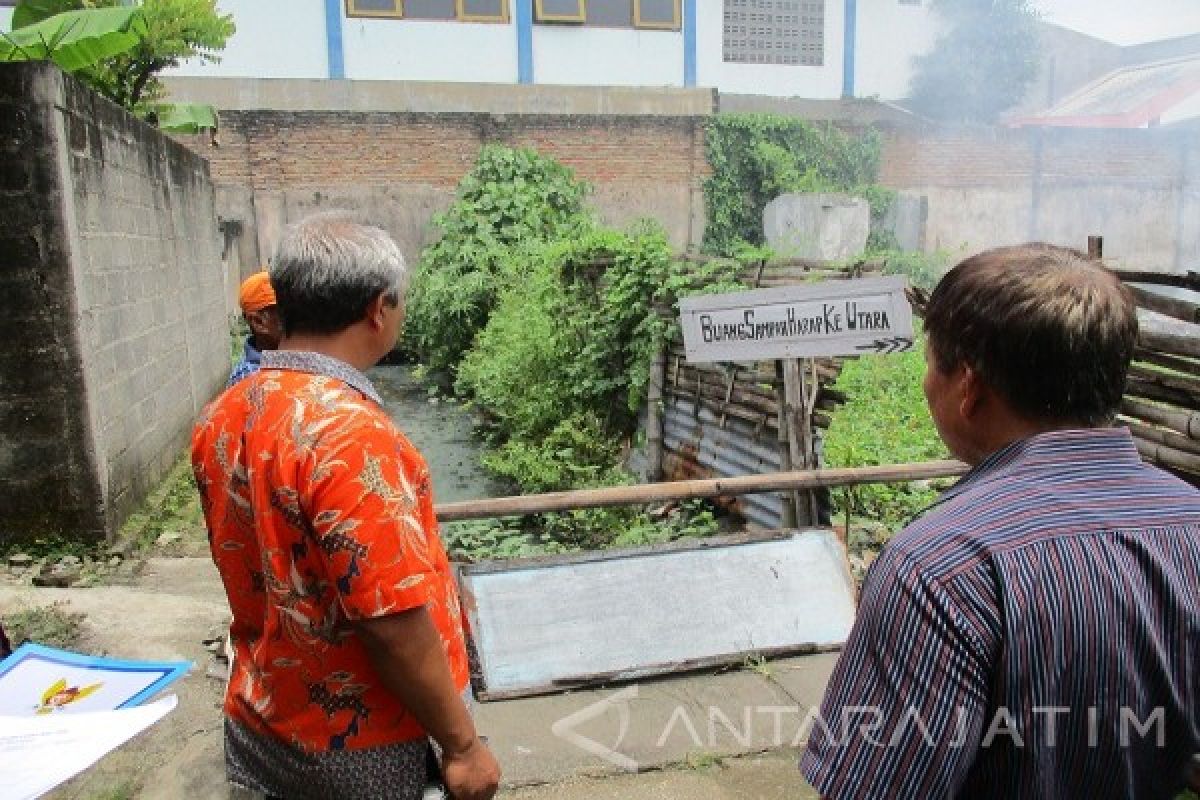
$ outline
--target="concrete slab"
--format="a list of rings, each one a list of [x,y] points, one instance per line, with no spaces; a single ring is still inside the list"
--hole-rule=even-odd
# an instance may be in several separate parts
[[[764,235],[769,246],[782,256],[828,261],[843,261],[860,255],[866,246],[870,227],[870,208],[866,200],[848,195],[829,193],[795,193],[780,195],[770,202],[763,211]]]
[[[785,660],[761,668],[669,678],[622,687],[478,705],[476,713],[482,734],[488,735],[505,772],[505,785],[518,786],[558,781],[577,775],[600,775],[656,769],[701,755],[735,756],[792,746],[804,715],[819,699],[837,656],[825,654]]]
[[[275,79],[169,76],[164,79],[171,95],[181,101],[208,103],[223,111],[241,110],[401,112],[429,112],[516,114],[687,116],[709,116],[716,112],[716,93],[713,89],[698,88],[591,86],[516,85],[418,81]]]
[[[798,753],[787,752],[727,761],[713,766],[702,766],[697,761],[693,767],[631,776],[617,776],[605,778],[578,778],[555,784],[518,790],[502,795],[513,800],[673,800],[785,800],[817,800],[818,794],[804,781],[797,768]]]
[[[506,788],[542,787],[505,796],[537,798],[741,798],[807,798],[792,753],[802,717],[819,699],[838,656],[824,653],[728,671],[671,677],[627,686],[477,705],[476,714],[481,732],[488,736],[504,770]],[[189,658],[199,667],[175,686],[181,706],[161,723],[52,795],[60,800],[109,794],[166,800],[182,797],[215,800],[225,797],[221,725],[221,683],[203,675],[208,660],[200,639],[229,620],[224,595],[212,563],[206,557],[151,559],[136,586],[64,591],[0,585],[0,609],[61,602],[70,610],[86,613],[85,648],[133,658]],[[720,769],[706,767],[715,761],[777,750],[784,755],[740,761]],[[131,633],[128,620],[138,620],[137,633]],[[688,763],[705,769],[674,770]]]

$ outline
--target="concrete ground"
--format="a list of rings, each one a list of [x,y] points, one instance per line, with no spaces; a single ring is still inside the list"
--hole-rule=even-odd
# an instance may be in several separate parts
[[[819,795],[802,781],[797,771],[795,753],[773,753],[725,760],[720,764],[709,766],[701,765],[639,774],[596,778],[573,778],[546,786],[513,790],[501,795],[512,800],[678,800],[777,800],[784,798],[791,800],[818,800]]]
[[[504,768],[506,796],[516,798],[617,798],[671,800],[678,798],[804,798],[814,796],[795,768],[796,753],[805,741],[804,715],[820,698],[837,656],[826,653],[712,674],[695,674],[625,686],[478,705],[477,720]],[[84,649],[130,658],[192,660],[198,666],[174,687],[181,705],[156,726],[56,792],[52,797],[89,799],[137,797],[146,800],[216,800],[225,798],[221,744],[221,682],[205,675],[210,659],[201,642],[229,618],[222,588],[209,558],[151,558],[134,586],[85,589],[44,589],[0,584],[0,609],[56,603],[86,615]]]

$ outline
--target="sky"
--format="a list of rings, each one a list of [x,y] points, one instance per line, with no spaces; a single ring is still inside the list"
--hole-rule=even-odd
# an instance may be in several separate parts
[[[1200,0],[1032,0],[1047,21],[1122,45],[1136,44],[1148,41],[1200,33]]]

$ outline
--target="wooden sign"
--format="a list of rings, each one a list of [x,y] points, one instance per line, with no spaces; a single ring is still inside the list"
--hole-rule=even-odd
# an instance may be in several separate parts
[[[763,360],[897,353],[913,348],[912,309],[904,293],[908,283],[903,276],[846,280],[686,298],[680,301],[681,319],[688,362],[743,362]]]

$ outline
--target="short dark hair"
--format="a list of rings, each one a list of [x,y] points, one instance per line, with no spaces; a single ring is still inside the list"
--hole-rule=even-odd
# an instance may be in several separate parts
[[[347,211],[315,214],[289,226],[285,231],[269,271],[285,333],[336,333],[363,319],[371,301],[382,292],[390,305],[401,303],[408,281],[408,271],[398,247],[384,230],[355,222]]]
[[[1130,293],[1115,274],[1077,250],[1039,243],[992,249],[964,260],[947,273],[933,291],[926,309],[925,326],[936,368],[946,372],[963,363],[973,369],[1021,415],[1037,421],[1097,427],[1111,424],[1121,401],[1138,333],[1136,306]]]

